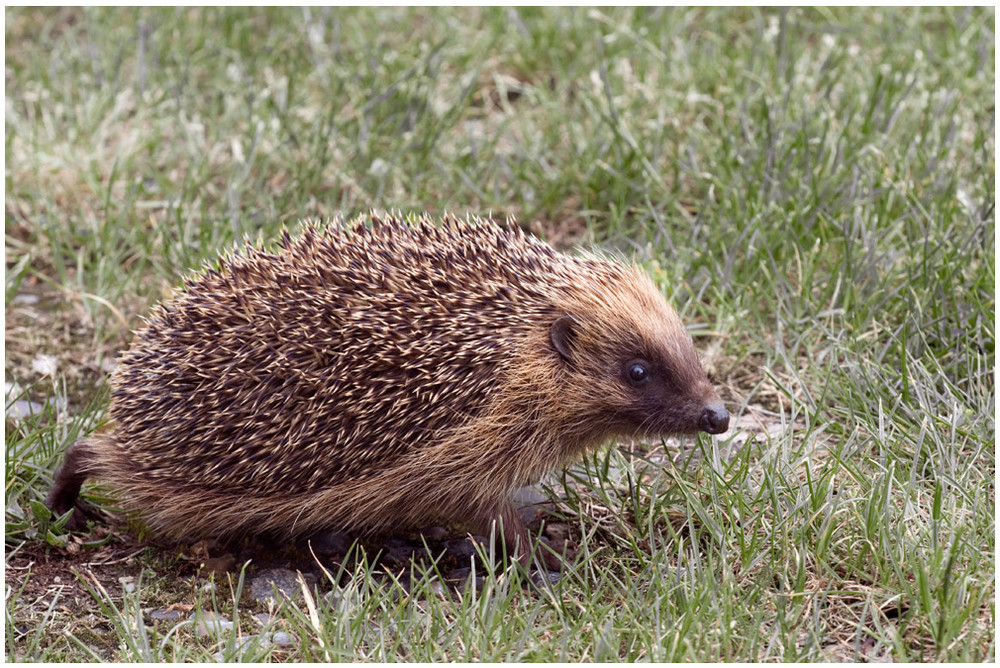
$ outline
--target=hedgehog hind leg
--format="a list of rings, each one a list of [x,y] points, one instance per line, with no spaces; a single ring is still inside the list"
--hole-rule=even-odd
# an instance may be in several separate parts
[[[75,510],[67,525],[70,530],[78,530],[85,527],[86,517],[92,514],[79,502],[79,494],[83,484],[95,471],[97,457],[89,439],[83,439],[72,446],[68,452],[63,466],[57,472],[53,486],[45,500],[45,505],[57,516],[61,516],[71,509]]]

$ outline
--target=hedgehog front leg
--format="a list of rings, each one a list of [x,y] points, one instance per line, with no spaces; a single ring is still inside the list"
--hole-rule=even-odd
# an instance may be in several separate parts
[[[516,508],[509,498],[493,507],[479,512],[472,523],[474,528],[487,536],[492,535],[494,531],[501,531],[508,558],[516,558],[526,569],[531,565],[532,543],[531,534],[520,518]],[[542,546],[538,546],[536,552],[541,558],[547,569],[554,571],[560,571],[564,565],[560,557]]]

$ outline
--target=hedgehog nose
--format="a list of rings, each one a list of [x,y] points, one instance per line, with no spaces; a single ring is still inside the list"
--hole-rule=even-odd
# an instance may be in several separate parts
[[[699,425],[702,430],[710,434],[719,434],[728,430],[729,422],[729,415],[723,403],[719,401],[707,405],[702,414]]]

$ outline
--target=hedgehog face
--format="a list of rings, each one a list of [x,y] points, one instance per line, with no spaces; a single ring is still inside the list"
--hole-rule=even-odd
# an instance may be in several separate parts
[[[564,315],[553,322],[550,329],[551,342],[567,371],[578,378],[570,385],[591,389],[590,394],[574,397],[573,402],[582,412],[612,433],[655,435],[704,432],[718,434],[728,430],[729,415],[702,368],[691,339],[669,307],[660,299],[650,317],[624,323],[618,327],[608,327],[609,312],[601,313],[601,322],[587,322],[586,316]]]
[[[619,378],[619,383],[624,389],[624,402],[616,408],[617,415],[624,421],[623,427],[650,434],[706,432],[714,434],[724,432],[728,427],[728,413],[704,374],[691,346],[690,354],[680,360],[663,356],[663,349],[639,357],[619,356]]]

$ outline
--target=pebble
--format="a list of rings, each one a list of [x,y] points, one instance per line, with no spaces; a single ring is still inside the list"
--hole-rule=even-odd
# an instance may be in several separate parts
[[[200,567],[201,573],[206,575],[214,573],[218,576],[222,576],[229,572],[231,572],[235,569],[236,561],[235,557],[231,554],[227,553],[219,557],[211,558],[207,558],[202,561]]]
[[[295,643],[297,638],[293,635],[283,631],[278,631],[271,634],[270,638],[270,642],[281,647],[289,646]]]
[[[546,512],[540,507],[532,505],[519,506],[517,510],[520,519],[529,529],[537,527],[539,522],[546,517]]]
[[[310,546],[315,554],[321,556],[337,556],[346,554],[354,541],[346,533],[338,532],[322,532],[309,537],[305,542],[306,553],[308,553]]]
[[[17,293],[11,301],[11,305],[36,305],[40,300],[37,295],[26,293]]]
[[[280,647],[287,647],[292,645],[298,640],[294,635],[283,631],[279,631],[268,634],[253,634],[242,637],[239,641],[239,645],[236,651],[236,655],[229,658],[236,660],[243,660],[245,654],[256,645],[256,649],[265,649],[272,645]],[[217,662],[223,662],[227,660],[224,651],[220,650],[213,654],[213,659]]]
[[[548,497],[543,494],[536,488],[532,486],[525,486],[514,491],[511,496],[513,502],[517,505],[536,505],[548,502]]]
[[[561,572],[545,571],[538,571],[532,570],[529,576],[530,581],[535,585],[539,587],[554,585],[562,579],[563,575]]]
[[[274,568],[261,571],[253,576],[250,582],[250,594],[252,599],[259,602],[266,602],[274,599],[275,587],[284,598],[293,599],[301,595],[298,573],[287,569],[279,568]],[[316,577],[310,573],[302,573],[306,586],[313,588],[316,584]]]
[[[38,353],[33,359],[31,363],[31,367],[33,371],[44,376],[54,376],[58,367],[58,361],[55,356],[42,353]]]
[[[449,532],[446,528],[438,526],[426,529],[422,531],[423,537],[428,541],[438,542],[446,538]]]
[[[552,524],[547,524],[544,530],[544,535],[552,541],[555,542],[564,542],[569,538],[571,529],[569,524],[563,523],[550,523]]]
[[[7,406],[5,417],[19,419],[33,415],[40,414],[44,409],[44,405],[33,401],[19,399]]]
[[[382,556],[382,560],[402,564],[408,564],[412,562],[417,555],[423,552],[423,546],[403,539],[389,539],[381,546]]]
[[[446,581],[453,585],[460,594],[472,588],[474,583],[477,592],[482,592],[484,584],[484,578],[477,575],[473,577],[473,572],[471,568],[460,568],[450,571],[446,576]]]
[[[154,620],[179,620],[183,615],[183,611],[175,609],[175,610],[164,609],[160,610],[155,610],[150,613],[150,618]]]
[[[222,632],[232,628],[234,624],[224,616],[210,611],[193,611],[189,619],[195,620],[195,637],[200,638],[211,635],[217,635]]]
[[[483,541],[486,539],[476,537],[475,539],[465,538],[449,540],[442,543],[443,547],[449,556],[453,557],[458,563],[463,564],[468,563],[470,558],[476,557],[477,553],[475,544],[472,540]],[[484,542],[483,545],[489,544]]]
[[[345,598],[343,593],[339,589],[334,589],[325,594],[325,600],[329,608],[335,610],[345,603]]]
[[[549,499],[536,488],[529,486],[513,491],[512,499],[516,506],[521,521],[530,528],[536,526],[539,521],[544,519],[553,506]]]
[[[443,599],[448,598],[449,594],[447,588],[440,580],[434,579],[429,584],[430,591],[436,596]]]

